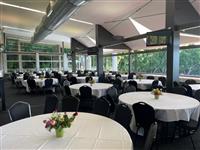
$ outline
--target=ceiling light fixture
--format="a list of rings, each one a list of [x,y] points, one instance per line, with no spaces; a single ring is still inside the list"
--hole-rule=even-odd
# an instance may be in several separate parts
[[[89,39],[96,45],[96,40],[95,40],[89,36],[87,35],[86,37]]]
[[[95,25],[93,23],[80,20],[72,18],[69,18],[69,20],[81,23],[92,25]]]
[[[185,33],[180,33],[180,36],[183,36],[196,38],[200,38],[200,35],[197,35]]]
[[[44,14],[46,14],[46,12],[38,10],[25,7],[20,6],[7,3],[4,2],[0,2],[0,5],[8,6],[21,9],[30,11],[39,13]]]
[[[2,26],[3,28],[16,30],[21,31],[29,32],[33,33],[34,31],[33,30],[29,30],[15,27],[7,26]]]

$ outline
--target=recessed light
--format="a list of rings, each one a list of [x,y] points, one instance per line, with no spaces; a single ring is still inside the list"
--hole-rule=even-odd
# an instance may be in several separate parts
[[[72,18],[69,18],[69,20],[81,23],[92,25],[95,25],[93,23],[89,22],[76,19]]]

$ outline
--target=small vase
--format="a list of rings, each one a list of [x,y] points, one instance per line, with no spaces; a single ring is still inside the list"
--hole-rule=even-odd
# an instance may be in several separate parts
[[[156,99],[159,99],[159,95],[154,95],[155,100]]]
[[[64,128],[59,128],[55,130],[56,132],[56,137],[59,137],[57,138],[62,137],[63,137],[64,133]]]

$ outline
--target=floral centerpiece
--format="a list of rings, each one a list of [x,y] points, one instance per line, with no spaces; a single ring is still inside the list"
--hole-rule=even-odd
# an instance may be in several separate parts
[[[91,86],[96,82],[92,79],[92,80],[87,81],[89,82]]]
[[[162,96],[162,91],[159,89],[157,88],[152,90],[152,94],[153,94],[155,99],[158,99],[161,94]]]
[[[44,120],[43,122],[45,123],[45,128],[47,128],[50,132],[53,129],[55,129],[56,133],[56,137],[63,137],[64,133],[64,128],[70,128],[72,123],[73,122],[75,118],[78,114],[77,112],[73,113],[74,114],[70,117],[68,116],[66,112],[63,114],[57,112],[53,112],[51,116],[48,120]]]

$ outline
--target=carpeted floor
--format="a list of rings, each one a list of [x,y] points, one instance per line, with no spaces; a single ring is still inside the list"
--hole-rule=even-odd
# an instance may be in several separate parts
[[[32,116],[38,115],[43,113],[45,98],[45,94],[44,96],[43,92],[39,92],[34,94],[27,94],[25,91],[25,89],[17,89],[16,86],[11,83],[11,81],[5,81],[5,85],[6,105],[8,109],[13,103],[14,103],[17,101],[23,101],[27,102],[31,104]],[[161,150],[191,150],[193,149],[191,141],[189,137],[185,137],[183,138],[176,139],[172,142],[166,142],[158,145],[158,149]],[[1,111],[1,108],[0,110],[0,126],[6,124],[10,122],[9,117],[7,111]],[[196,150],[200,150],[200,130],[199,130],[191,137],[193,137],[194,143],[195,144]],[[133,141],[135,149],[138,150],[142,149],[141,148],[138,143],[134,143],[134,141]],[[58,93],[56,94],[61,100],[62,96],[60,92],[56,92]]]

